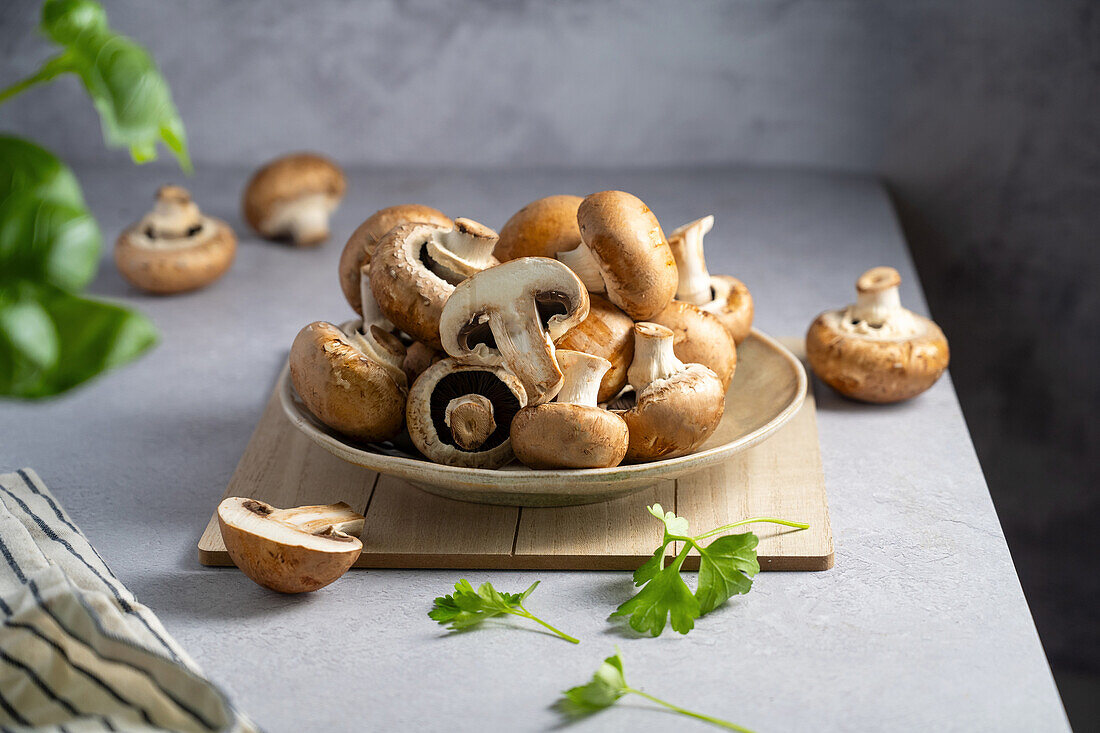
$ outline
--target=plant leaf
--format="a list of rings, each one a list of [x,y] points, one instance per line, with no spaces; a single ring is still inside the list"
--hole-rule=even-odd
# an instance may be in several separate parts
[[[648,507],[650,513],[665,524],[666,541],[670,535],[675,538],[688,538],[689,526],[687,519],[678,516],[673,512],[666,512],[660,504],[658,503]]]
[[[663,569],[667,543],[657,548],[651,558],[644,564],[634,571],[633,576],[633,581],[636,586],[643,585],[657,575]]]
[[[612,616],[629,616],[628,623],[635,630],[641,633],[649,633],[655,637],[660,635],[669,620],[674,630],[682,634],[688,633],[694,626],[694,619],[700,616],[699,603],[679,574],[680,568],[686,556],[685,550],[671,564],[653,576],[637,594],[619,606]]]
[[[700,548],[700,566],[697,589],[695,596],[698,601],[700,614],[706,614],[725,602],[734,595],[748,593],[753,582],[750,578],[759,572],[756,550],[758,539],[754,533],[747,532],[741,534],[727,535],[718,538],[705,548]]]
[[[566,703],[566,712],[583,715],[592,713],[606,708],[612,705],[628,691],[623,671],[621,656],[617,653],[605,659],[588,683],[568,689],[563,693]]]

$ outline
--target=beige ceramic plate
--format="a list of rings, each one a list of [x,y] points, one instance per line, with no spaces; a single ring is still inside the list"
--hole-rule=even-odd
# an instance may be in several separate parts
[[[436,464],[393,444],[355,444],[316,420],[297,396],[285,368],[278,384],[282,405],[291,422],[316,443],[339,458],[372,470],[398,477],[432,493],[465,501],[520,506],[558,506],[598,502],[628,494],[665,479],[672,479],[704,469],[764,440],[790,419],[802,405],[807,387],[806,371],[794,355],[770,337],[756,330],[738,349],[738,363],[726,402],[725,414],[715,434],[693,455],[647,463],[600,469],[566,470],[533,470],[516,463],[500,469],[463,468]]]

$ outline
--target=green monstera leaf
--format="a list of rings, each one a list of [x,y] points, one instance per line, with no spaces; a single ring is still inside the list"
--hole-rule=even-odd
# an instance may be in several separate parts
[[[99,260],[101,237],[97,224],[86,207],[79,185],[70,170],[49,152],[23,139],[0,135],[0,395],[37,399],[63,392],[104,371],[133,359],[156,342],[157,331],[146,317],[120,306],[80,297],[79,293],[94,276]]]

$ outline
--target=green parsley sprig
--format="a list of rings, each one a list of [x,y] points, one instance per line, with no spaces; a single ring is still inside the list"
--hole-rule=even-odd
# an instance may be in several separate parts
[[[563,693],[564,697],[559,704],[559,710],[571,717],[586,716],[605,709],[613,705],[624,696],[634,694],[651,701],[681,715],[693,718],[730,730],[751,733],[748,729],[725,720],[686,709],[658,698],[641,690],[631,687],[626,683],[620,654],[617,649],[615,654],[605,659],[588,683],[568,689]]]
[[[685,635],[694,628],[694,620],[712,611],[734,595],[748,593],[752,584],[751,578],[760,571],[756,550],[758,539],[752,532],[723,536],[704,546],[701,541],[743,525],[759,522],[767,522],[803,529],[808,528],[807,524],[771,518],[758,517],[728,524],[697,536],[690,536],[687,520],[663,509],[659,503],[648,508],[651,514],[665,524],[663,541],[655,551],[652,558],[633,573],[635,586],[646,586],[630,599],[619,606],[612,616],[629,616],[628,624],[638,632],[659,636],[670,619],[673,630]],[[700,562],[697,589],[693,594],[679,573],[681,568],[692,548],[699,552]],[[684,546],[669,564],[665,565],[666,548],[672,542],[680,542]]]
[[[484,583],[475,590],[468,580],[462,579],[454,585],[455,593],[436,598],[433,609],[428,614],[430,618],[456,631],[471,628],[490,618],[506,614],[528,619],[536,622],[563,639],[575,644],[579,643],[578,639],[563,632],[528,611],[523,604],[539,584],[538,580],[520,594],[502,593],[498,591],[488,582]]]

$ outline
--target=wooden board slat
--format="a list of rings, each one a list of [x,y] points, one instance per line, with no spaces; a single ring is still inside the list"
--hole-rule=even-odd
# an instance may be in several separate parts
[[[686,517],[698,533],[757,514],[809,522],[812,529],[796,533],[761,523],[750,528],[762,538],[758,549],[762,570],[824,570],[833,566],[833,546],[818,443],[814,402],[811,394],[799,414],[773,437],[718,466],[602,504],[557,508],[519,508],[474,504],[437,497],[392,477],[384,476],[340,460],[315,444],[292,426],[283,413],[277,394],[273,394],[223,496],[251,496],[281,507],[344,501],[365,514],[364,551],[355,566],[466,569],[633,569],[646,560],[661,538],[661,525],[647,513],[646,506],[656,502]],[[198,542],[199,561],[207,565],[232,565],[220,535],[215,512]],[[697,568],[697,559],[689,558],[686,567]]]

